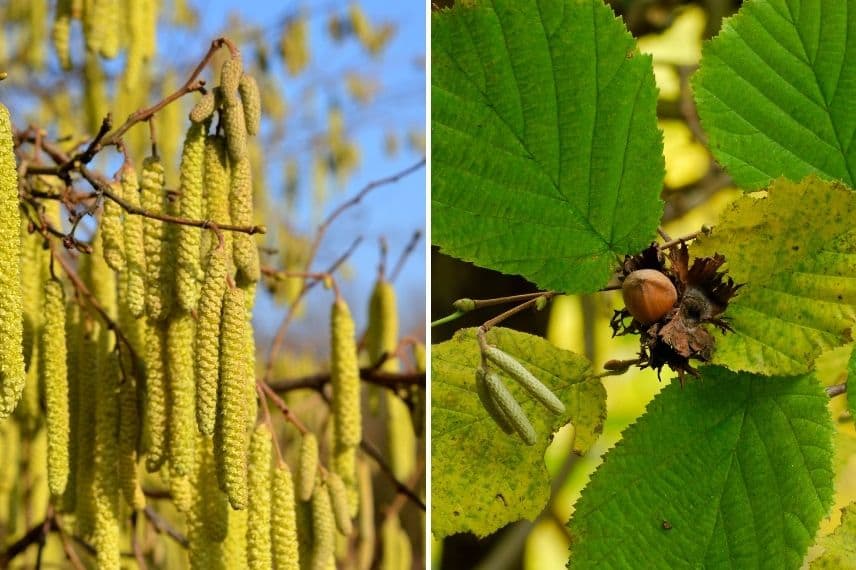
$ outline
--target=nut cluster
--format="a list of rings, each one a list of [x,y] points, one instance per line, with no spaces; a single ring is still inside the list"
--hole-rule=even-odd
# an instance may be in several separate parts
[[[654,243],[638,255],[627,256],[618,271],[625,308],[615,312],[611,321],[613,335],[640,334],[640,349],[639,366],[655,368],[659,374],[665,364],[676,371],[683,385],[686,372],[698,377],[698,372],[690,364],[690,358],[704,362],[710,360],[715,340],[704,325],[710,323],[724,332],[732,330],[723,316],[730,300],[743,284],[737,284],[719,268],[726,262],[724,256],[717,254],[711,257],[696,258],[690,266],[688,247],[682,242],[668,251],[668,264],[663,253]]]

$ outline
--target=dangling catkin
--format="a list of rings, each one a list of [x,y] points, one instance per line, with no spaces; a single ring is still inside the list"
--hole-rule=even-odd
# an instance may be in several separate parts
[[[261,102],[259,88],[255,78],[245,73],[241,77],[239,85],[239,91],[242,102],[247,134],[253,136],[257,134],[260,128],[261,114]]]
[[[243,71],[242,62],[239,54],[237,54],[224,62],[221,68],[220,81],[221,90],[224,101],[227,105],[240,105],[238,90],[240,81]]]
[[[58,0],[56,8],[55,17],[51,32],[51,38],[53,46],[60,64],[63,70],[71,70],[70,45],[71,15],[71,0]]]
[[[273,468],[272,476],[271,519],[270,531],[272,544],[273,566],[274,570],[299,570],[299,551],[297,535],[297,525],[295,509],[295,498],[292,477],[287,465],[280,464]]]
[[[340,532],[347,537],[351,534],[353,528],[348,501],[347,492],[345,485],[341,478],[335,473],[329,473],[326,481],[335,517],[336,525]]]
[[[44,316],[41,349],[43,355],[48,439],[48,484],[52,497],[60,497],[65,489],[69,471],[69,417],[65,325],[66,310],[63,286],[58,280],[51,279],[45,283]]]
[[[224,247],[215,247],[210,251],[204,280],[201,291],[197,314],[196,343],[196,418],[198,430],[209,438],[214,432],[217,406],[217,397],[220,362],[220,335],[221,313],[226,284],[226,252]]]
[[[194,343],[194,329],[195,323],[190,313],[183,311],[175,311],[170,318],[167,335],[168,386],[169,392],[168,407],[169,429],[169,456],[171,472],[185,478],[190,476],[194,460],[195,418]]]
[[[126,264],[128,275],[126,296],[129,309],[135,318],[141,317],[145,309],[145,283],[146,275],[144,243],[144,217],[137,215],[126,214],[124,224],[124,236]],[[120,178],[123,198],[130,206],[140,207],[140,194],[136,172],[131,163],[125,163],[121,169]]]
[[[205,93],[197,102],[192,109],[189,115],[189,119],[194,123],[202,123],[211,118],[215,109],[219,107],[221,97],[219,86]]]
[[[224,297],[221,329],[220,392],[218,400],[219,430],[217,457],[221,464],[225,490],[233,509],[243,510],[247,504],[247,479],[248,425],[246,389],[248,379],[253,377],[252,365],[246,351],[246,328],[249,324],[246,317],[246,309],[244,303],[244,292],[239,288],[228,288]]]
[[[221,109],[221,113],[223,128],[226,137],[227,147],[229,153],[229,157],[232,162],[238,162],[248,156],[246,120],[244,114],[244,109],[240,102],[232,103],[226,102]]]
[[[194,508],[197,513],[197,517],[204,522],[203,532],[207,540],[218,543],[223,541],[228,534],[229,506],[228,500],[218,485],[212,439],[205,437],[197,437],[197,444],[198,454],[197,459],[196,492],[194,496]]]
[[[342,298],[336,298],[331,311],[331,382],[333,389],[333,410],[335,418],[335,438],[337,447],[356,447],[362,439],[362,423],[360,405],[360,382],[354,324],[349,308]]]
[[[120,374],[118,358],[116,353],[110,352],[106,357],[96,380],[96,400],[93,492],[94,500],[94,531],[92,543],[97,553],[97,568],[102,569],[120,569],[120,549],[119,489],[117,467],[118,451],[116,430],[118,417],[117,385]],[[101,335],[112,334],[105,329]]]
[[[204,124],[193,123],[188,130],[183,147],[180,169],[180,195],[179,210],[180,216],[186,219],[196,220],[202,218],[203,166],[206,129]],[[195,310],[198,299],[202,272],[200,254],[201,232],[199,228],[181,224],[178,228],[178,258],[176,274],[178,302],[187,311]]]
[[[116,272],[123,271],[125,266],[124,239],[121,216],[122,216],[122,208],[111,199],[105,196],[103,200],[103,212],[101,222],[101,227],[103,243],[103,257],[107,264]],[[112,183],[111,190],[120,197],[122,193],[120,184]]]
[[[20,261],[21,245],[19,225],[17,168],[13,151],[12,126],[8,110],[0,103],[0,329],[3,333],[3,341],[0,345],[0,419],[8,417],[16,406],[21,396],[25,381],[23,350],[22,289]]]
[[[206,201],[206,209],[204,217],[220,225],[231,224],[231,216],[229,207],[230,173],[225,142],[222,136],[216,135],[208,135],[205,142],[204,171],[204,182]],[[232,232],[222,232],[228,266],[232,266]],[[206,256],[211,247],[216,247],[216,243],[212,245],[214,234],[207,231],[203,236],[202,254]],[[230,275],[234,273],[233,269],[229,271]]]
[[[318,468],[319,456],[319,451],[318,442],[316,436],[311,432],[303,435],[300,453],[299,462],[298,497],[303,501],[309,501],[313,494]]]
[[[164,324],[149,320],[148,335],[146,342],[146,367],[147,379],[146,383],[147,397],[145,415],[145,426],[147,437],[147,447],[146,468],[151,473],[158,471],[163,464],[167,457],[167,432],[168,428],[167,409],[166,350],[166,333]]]
[[[76,484],[74,503],[76,504],[75,517],[75,526],[80,535],[88,535],[94,526],[92,492],[94,472],[95,424],[97,395],[96,385],[98,381],[98,341],[90,321],[84,330],[80,351],[80,373],[76,375],[78,430],[75,440],[77,447],[77,460],[74,468]]]
[[[69,473],[63,499],[59,507],[63,512],[70,512],[74,510],[76,499],[76,478],[77,474],[80,425],[80,378],[84,364],[81,359],[81,354],[83,339],[83,323],[80,305],[73,301],[67,304],[66,311],[66,361],[68,394],[69,424],[70,431],[68,444],[69,462]]]
[[[357,447],[336,447],[333,460],[333,469],[338,476],[342,479],[346,486],[347,495],[349,507],[349,512],[352,518],[357,515],[359,503],[358,497],[357,478],[357,468],[356,453]]]
[[[120,404],[119,431],[119,450],[118,467],[120,487],[125,500],[130,507],[135,510],[142,510],[145,506],[145,497],[141,488],[137,468],[137,447],[140,433],[139,418],[139,411],[135,383],[129,375],[120,386],[119,397]]]
[[[312,570],[327,570],[335,551],[335,537],[336,527],[329,494],[323,482],[317,481],[316,490],[312,495],[312,521],[313,539],[311,565]]]
[[[167,227],[162,221],[147,217],[143,219],[146,287],[146,307],[148,316],[156,321],[165,319],[169,312],[171,300],[170,290],[165,284],[174,276],[166,274],[166,262],[164,255]],[[141,184],[141,202],[144,209],[152,213],[163,214],[166,209],[166,196],[164,190],[164,166],[158,157],[149,157],[144,160]]]
[[[248,562],[250,570],[269,570],[272,564],[271,541],[271,470],[271,434],[265,424],[260,424],[255,429],[251,438],[248,471],[248,486],[249,490],[247,540]]]
[[[252,178],[249,158],[245,158],[232,165],[231,186],[229,200],[231,217],[233,224],[243,226],[253,225]],[[255,283],[260,277],[259,255],[253,236],[241,232],[233,235],[233,257],[235,266],[246,282]]]

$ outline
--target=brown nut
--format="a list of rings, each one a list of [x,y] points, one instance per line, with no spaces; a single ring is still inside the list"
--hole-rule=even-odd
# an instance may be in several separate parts
[[[674,305],[677,299],[677,292],[672,282],[661,272],[651,269],[642,269],[630,273],[625,279],[622,285],[622,295],[628,312],[638,321],[642,324],[650,324],[662,318]]]

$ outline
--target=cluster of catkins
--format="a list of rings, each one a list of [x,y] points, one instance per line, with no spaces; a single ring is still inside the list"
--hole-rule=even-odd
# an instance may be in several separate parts
[[[489,366],[490,364],[518,383],[537,401],[554,414],[558,415],[565,412],[565,405],[556,395],[517,360],[511,355],[492,345],[486,345],[482,351],[484,363],[476,372],[476,383],[477,393],[482,404],[491,417],[506,434],[516,433],[528,445],[534,445],[537,439],[537,433],[520,405],[502,381],[500,374]]]

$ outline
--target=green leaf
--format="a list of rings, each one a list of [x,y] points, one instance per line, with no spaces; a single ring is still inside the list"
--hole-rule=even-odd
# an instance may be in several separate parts
[[[618,257],[641,250],[652,241],[663,208],[659,196],[664,175],[661,136],[656,124],[656,93],[650,56],[641,54],[620,20],[599,0],[542,0],[534,2],[511,0],[482,0],[432,14],[432,238],[444,253],[505,273],[520,274],[541,287],[569,292],[592,292],[606,284]]]
[[[824,548],[823,554],[811,563],[810,570],[856,570],[856,503],[851,503],[845,507],[841,509],[842,519],[840,526],[830,535],[822,538],[818,544]]]
[[[848,371],[846,383],[847,392],[846,393],[848,408],[852,418],[856,421],[856,345],[854,345],[848,364]]]
[[[798,567],[833,499],[832,439],[833,427],[824,390],[813,376],[769,377],[733,373],[719,367],[704,367],[701,379],[683,387],[673,381],[650,403],[644,415],[624,433],[622,441],[608,452],[577,504],[570,525],[573,538],[569,566],[575,570],[594,568],[768,568],[778,570]]]
[[[726,256],[729,272],[736,282],[746,284],[731,302],[725,314],[735,332],[717,335],[713,362],[732,369],[768,374],[796,374],[811,370],[815,358],[824,350],[845,344],[851,340],[856,312],[856,233],[851,229],[856,212],[856,194],[839,184],[822,181],[812,176],[797,184],[781,179],[774,182],[765,195],[745,195],[731,204],[710,237],[700,237],[690,250],[694,256],[707,256],[717,252]]]
[[[693,82],[698,111],[715,157],[743,188],[759,188],[781,175],[797,181],[812,173],[856,186],[856,146],[853,142],[856,129],[856,80],[856,41],[856,1],[828,2],[793,0],[756,0],[744,4],[736,16],[725,21],[719,35],[704,46],[699,70]]]
[[[469,531],[483,537],[510,522],[537,516],[546,504],[550,491],[550,478],[544,463],[544,453],[553,433],[571,420],[575,428],[575,451],[582,454],[591,446],[601,431],[605,415],[605,391],[599,379],[593,376],[590,363],[583,357],[555,347],[543,338],[502,328],[491,329],[486,339],[513,356],[558,396],[566,407],[567,412],[559,417],[551,414],[510,378],[503,375],[503,380],[529,417],[539,437],[535,445],[527,446],[518,438],[504,434],[480,403],[475,386],[475,372],[481,361],[475,328],[459,330],[452,340],[433,346],[431,362],[432,392],[432,532],[438,537]]]

